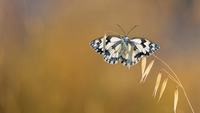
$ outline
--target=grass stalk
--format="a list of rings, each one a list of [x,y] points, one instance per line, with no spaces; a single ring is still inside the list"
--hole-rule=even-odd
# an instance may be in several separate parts
[[[167,72],[170,79],[171,79],[178,84],[181,88],[187,101],[190,108],[192,112],[193,113],[195,113],[193,107],[187,94],[184,87],[183,86],[177,75],[169,65],[163,60],[154,54],[152,55],[161,63],[168,68],[168,70],[175,76],[172,76],[169,72],[165,71],[166,72]]]

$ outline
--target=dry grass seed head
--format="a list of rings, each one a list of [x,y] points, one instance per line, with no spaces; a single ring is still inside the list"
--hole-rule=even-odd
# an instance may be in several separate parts
[[[142,74],[143,76],[146,66],[146,57],[145,57],[143,58],[142,59],[141,64]]]
[[[157,77],[156,82],[154,89],[153,96],[155,98],[159,87],[162,75],[163,74],[159,72]]]
[[[145,82],[148,75],[150,71],[153,66],[154,62],[154,60],[152,60],[147,67],[143,74],[140,82],[144,82],[143,83]]]
[[[159,102],[166,88],[167,82],[168,82],[168,78],[165,78],[165,79],[162,84],[159,97],[158,102]]]
[[[178,89],[177,87],[174,93],[174,110],[173,108],[174,112],[175,113],[176,113],[176,112],[178,101],[179,92],[178,94]]]

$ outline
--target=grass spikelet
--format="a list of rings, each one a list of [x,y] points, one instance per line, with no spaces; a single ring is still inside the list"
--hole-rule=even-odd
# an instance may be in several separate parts
[[[142,59],[141,64],[142,74],[143,76],[146,66],[146,57],[145,57],[143,58]]]
[[[178,101],[179,92],[178,94],[178,89],[177,87],[174,93],[174,110],[173,108],[174,112],[175,113],[176,113],[176,112]]]
[[[107,35],[105,33],[103,40],[103,51],[105,52],[106,39]]]
[[[152,60],[149,64],[144,72],[140,81],[140,83],[144,82],[143,83],[145,82],[148,75],[154,63],[154,60]]]
[[[167,82],[168,82],[168,78],[166,78],[163,82],[161,88],[159,97],[158,102],[159,102],[166,88]]]
[[[159,72],[157,77],[156,82],[154,89],[153,96],[155,98],[160,84],[162,73]]]

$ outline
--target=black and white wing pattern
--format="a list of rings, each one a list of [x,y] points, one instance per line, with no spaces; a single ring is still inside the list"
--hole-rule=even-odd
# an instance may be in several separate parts
[[[134,44],[139,51],[140,55],[135,56],[137,57],[144,56],[148,56],[154,53],[160,48],[159,45],[144,38],[139,38],[135,37],[131,39],[130,40],[132,44],[133,42],[133,46]]]
[[[118,63],[118,61],[120,57],[120,53],[122,46],[121,41],[122,41],[120,37],[121,36],[115,35],[104,35],[104,37],[101,37],[91,41],[90,43],[91,47],[95,49],[96,52],[103,55],[104,59],[107,63],[114,64]]]
[[[90,43],[91,47],[95,49],[96,52],[103,55],[104,59],[107,63],[114,64],[118,63],[119,61],[124,65],[130,68],[130,66],[137,64],[143,57],[146,57],[152,54],[157,50],[160,48],[157,44],[150,41],[144,38],[137,37],[131,38],[126,37],[128,36],[109,35],[105,35],[104,37],[101,37],[91,41]]]
[[[131,47],[129,51],[128,51],[123,54],[122,54],[121,58],[121,62],[125,65],[129,67],[132,65],[134,65],[138,63],[143,57],[147,57],[154,53],[155,52],[160,48],[157,44],[150,41],[144,38],[140,38],[134,37],[135,38],[131,38],[129,42],[130,47]]]

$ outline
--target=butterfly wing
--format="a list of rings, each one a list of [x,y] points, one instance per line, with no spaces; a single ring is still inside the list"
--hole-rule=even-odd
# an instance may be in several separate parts
[[[137,55],[136,57],[140,57],[142,55],[144,56],[148,56],[154,53],[160,48],[159,45],[144,38],[136,37],[130,39],[130,43],[133,43],[131,44],[136,46],[136,48],[141,52],[139,52],[141,55]]]
[[[90,43],[91,47],[95,49],[96,52],[102,54],[104,58],[104,60],[108,63],[112,64],[116,64],[118,61],[120,56],[121,46],[121,40],[120,36],[110,35],[107,36],[106,34],[104,37],[98,38],[94,40],[93,39]]]
[[[106,39],[106,35],[103,37],[102,37],[95,39],[90,42],[90,46],[94,49],[95,49],[96,52],[100,54],[102,54],[104,51],[104,47]]]
[[[161,47],[158,46],[158,45],[146,39],[142,38],[138,38],[134,37],[135,38],[131,38],[129,42],[130,49],[122,54],[121,59],[121,63],[122,63],[126,66],[130,67],[130,65],[134,65],[138,63],[141,59],[141,58],[146,57],[152,54]]]

